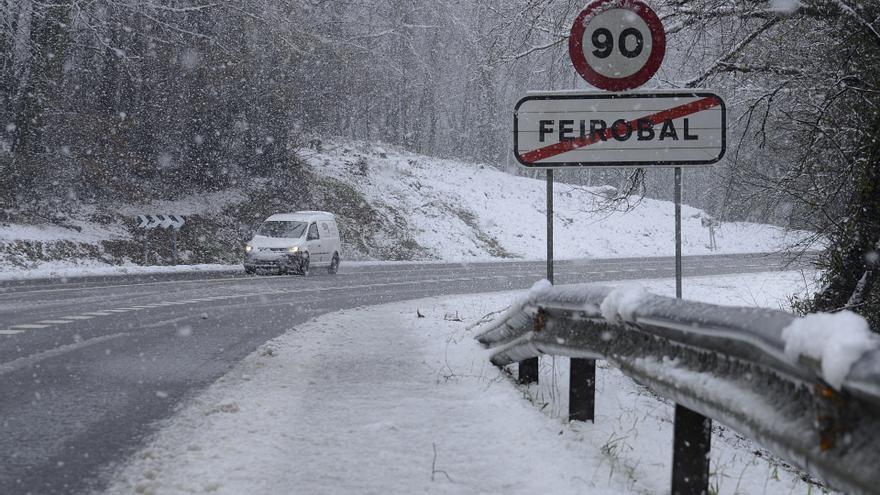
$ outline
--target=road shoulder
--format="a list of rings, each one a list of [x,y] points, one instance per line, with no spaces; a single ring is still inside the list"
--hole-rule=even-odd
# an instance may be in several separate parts
[[[606,493],[666,491],[667,487],[671,408],[612,369],[601,368],[598,383],[598,420],[596,425],[564,422],[564,388],[559,379],[564,359],[543,359],[543,387],[528,391],[517,388],[505,373],[488,364],[487,353],[475,343],[467,326],[489,311],[501,309],[514,293],[494,294],[432,298],[338,312],[318,317],[265,344],[218,382],[184,406],[128,463],[117,468],[107,493],[281,493],[296,489],[304,493],[493,493],[497,492]],[[719,492],[782,493],[808,491],[797,475],[760,455],[751,443],[723,430],[711,457]],[[800,272],[740,275],[686,279],[685,296],[717,303],[779,307],[787,295],[803,287]],[[647,282],[648,289],[667,294],[671,282]]]

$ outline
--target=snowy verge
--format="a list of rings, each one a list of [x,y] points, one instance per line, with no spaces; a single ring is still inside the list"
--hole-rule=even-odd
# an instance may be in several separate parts
[[[564,422],[566,383],[559,374],[567,360],[542,358],[542,386],[526,391],[539,407],[523,399],[523,391],[488,362],[488,353],[475,342],[469,326],[486,313],[503,307],[522,292],[425,299],[332,313],[316,318],[267,343],[233,369],[229,374],[181,408],[137,455],[115,472],[108,493],[381,493],[663,493],[669,489],[672,405],[658,400],[615,369],[601,366],[597,378],[597,423],[590,424]],[[712,454],[713,493],[807,493],[811,488],[799,475],[747,440],[724,428],[716,428]],[[762,306],[785,306],[784,297],[803,287],[800,273],[770,273],[738,276],[685,279],[685,297],[716,303],[741,305],[748,300]],[[658,294],[674,292],[671,282],[648,282],[647,287]]]
[[[468,163],[416,154],[397,147],[342,140],[325,144],[322,153],[302,149],[302,156],[315,174],[337,180],[359,192],[380,215],[403,214],[415,241],[441,259],[453,261],[507,258],[541,259],[545,253],[546,185],[545,180],[512,175],[485,164]],[[644,198],[620,198],[613,187],[603,185],[591,187],[557,183],[554,189],[555,249],[557,259],[602,258],[637,256],[673,256],[675,216],[673,202]],[[687,205],[682,205],[683,253],[689,255],[745,253],[778,251],[811,238],[812,232],[786,230],[775,226],[741,222],[721,222],[714,232],[718,250],[710,250],[709,229],[701,226],[707,212]],[[609,199],[619,200],[614,207]]]
[[[143,230],[136,227],[135,216],[146,213],[181,214],[188,219],[177,238],[180,260],[201,263],[232,262],[254,228],[276,208],[329,210],[337,214],[343,235],[343,253],[345,259],[388,260],[436,260],[454,262],[543,259],[545,251],[546,185],[543,180],[512,175],[485,164],[469,163],[421,155],[396,147],[340,140],[328,143],[321,152],[299,150],[311,176],[313,197],[300,203],[270,201],[266,180],[259,179],[217,192],[192,194],[168,201],[157,200],[141,204],[83,205],[53,221],[60,225],[30,225],[0,222],[0,271],[22,271],[21,267],[33,267],[39,272],[52,262],[121,264],[141,261]],[[673,254],[674,205],[668,201],[622,196],[612,187],[604,185],[589,187],[558,183],[554,190],[556,259],[575,259],[668,256]],[[807,246],[815,234],[753,223],[723,222],[714,230],[718,250],[710,249],[709,230],[702,225],[708,214],[684,204],[682,211],[684,255],[775,252],[794,246],[822,249],[822,241]],[[153,259],[171,259],[169,233],[159,230],[149,233]]]
[[[59,261],[45,262],[34,269],[18,269],[7,267],[0,271],[0,281],[7,280],[23,280],[53,278],[69,278],[95,276],[115,276],[207,272],[227,272],[244,271],[240,265],[205,264],[190,265],[146,266],[132,264],[112,265],[95,261],[85,261],[78,263]]]

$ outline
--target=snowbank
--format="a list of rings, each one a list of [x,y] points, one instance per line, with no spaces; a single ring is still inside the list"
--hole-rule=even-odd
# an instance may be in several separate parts
[[[333,186],[321,191],[322,202],[344,210],[349,238],[342,240],[350,258],[432,259],[448,262],[496,261],[506,259],[536,260],[545,258],[545,181],[507,174],[489,166],[430,157],[368,143],[341,142],[327,144],[321,153],[304,149],[301,154],[314,175]],[[86,259],[119,262],[140,260],[136,246],[118,247],[141,234],[124,221],[146,212],[201,216],[202,225],[193,220],[180,232],[180,240],[192,249],[217,233],[214,223],[227,209],[253,200],[247,191],[261,188],[259,182],[213,193],[195,194],[172,201],[156,201],[139,205],[104,205],[102,211],[91,205],[66,220],[67,226],[0,224],[0,271],[17,270],[16,266],[37,266],[38,276],[53,273],[52,261],[81,265]],[[578,259],[673,255],[674,204],[645,198],[630,207],[607,208],[603,205],[618,192],[609,186],[584,187],[558,183],[555,188],[555,256],[559,259]],[[683,252],[687,255],[743,253],[777,251],[808,238],[811,233],[751,223],[722,223],[716,233],[718,251],[708,248],[709,231],[700,224],[706,213],[684,205],[683,210]],[[116,246],[109,257],[103,245],[109,241]],[[222,217],[240,228],[240,220]],[[226,241],[242,232],[226,233]],[[215,253],[229,253],[228,248],[216,249]]]
[[[81,221],[66,227],[51,225],[0,224],[0,244],[5,242],[24,241],[52,242],[57,241],[66,241],[86,243],[97,243],[103,240],[126,238],[127,234],[122,228],[110,228],[89,222]]]
[[[834,314],[824,313],[812,314],[796,320],[782,332],[786,354],[795,361],[802,356],[812,358],[820,362],[824,380],[834,388],[839,390],[853,364],[866,352],[880,345],[880,340],[871,331],[868,322],[861,316],[849,311],[842,311]]]
[[[482,260],[504,258],[541,259],[545,256],[546,184],[545,180],[514,176],[484,165],[427,157],[389,146],[381,148],[369,143],[346,142],[326,144],[322,153],[304,152],[304,156],[315,174],[336,178],[363,194],[371,205],[384,215],[404,214],[416,241],[442,259],[452,261]],[[615,195],[617,191],[607,186],[587,187],[559,183],[554,188],[555,254],[558,259],[598,258],[638,256],[670,256],[674,254],[674,204],[667,201],[644,199],[627,211],[622,207],[610,210],[603,209],[607,197]],[[683,253],[689,255],[777,251],[807,238],[811,233],[752,223],[723,223],[716,229],[717,251],[709,250],[709,232],[700,221],[707,215],[701,210],[684,205],[682,209],[683,225]]]
[[[66,278],[90,276],[108,276],[204,272],[231,272],[244,271],[240,265],[205,264],[189,265],[155,266],[144,266],[131,264],[115,265],[86,260],[81,262],[72,262],[56,261],[44,263],[35,268],[25,269],[18,269],[14,267],[4,267],[0,274],[0,280],[16,280],[50,278]]]
[[[568,423],[563,416],[567,406],[567,380],[560,379],[568,360],[542,359],[540,388],[521,389],[488,362],[487,352],[474,341],[470,326],[485,313],[508,305],[515,292],[418,300],[328,314],[303,324],[263,346],[218,382],[181,409],[130,462],[117,471],[107,493],[359,493],[534,493],[575,494],[664,493],[669,488],[673,405],[659,401],[614,369],[600,366],[597,376],[597,423]],[[733,432],[716,425],[712,454],[712,486],[716,493],[806,493],[812,488],[796,472]],[[772,274],[685,279],[685,296],[717,303],[742,304],[743,297],[774,306],[802,282],[801,273]],[[672,282],[653,282],[646,286],[655,293],[674,293]],[[524,400],[523,391],[536,403]],[[750,293],[736,287],[752,287]]]

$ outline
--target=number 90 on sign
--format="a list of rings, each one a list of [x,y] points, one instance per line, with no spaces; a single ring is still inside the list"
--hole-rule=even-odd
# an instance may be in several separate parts
[[[657,71],[665,54],[665,33],[661,22],[654,12],[645,4],[638,0],[595,0],[580,14],[573,25],[569,42],[570,55],[575,68],[587,82],[601,89],[616,91],[635,88],[645,83]]]
[[[644,47],[644,38],[641,32],[634,28],[630,27],[622,30],[618,39],[617,48],[622,56],[630,59],[638,57],[645,52]],[[615,47],[614,38],[611,31],[604,27],[593,30],[591,37],[592,44],[595,49],[591,52],[596,58],[601,59],[607,58],[613,54]],[[626,42],[631,38],[635,41],[631,49]]]

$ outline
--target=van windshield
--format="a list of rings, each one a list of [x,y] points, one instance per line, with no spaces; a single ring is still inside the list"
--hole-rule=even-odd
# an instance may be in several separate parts
[[[268,237],[279,238],[301,238],[308,224],[307,223],[294,221],[264,221],[258,230],[256,234]]]

